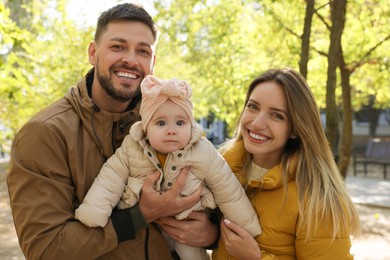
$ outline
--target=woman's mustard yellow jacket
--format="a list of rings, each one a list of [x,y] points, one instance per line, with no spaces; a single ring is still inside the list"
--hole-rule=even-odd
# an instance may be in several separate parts
[[[294,176],[294,166],[289,169],[290,178],[287,185],[287,197],[283,186],[281,165],[277,165],[268,171],[260,183],[259,191],[256,192],[251,199],[252,204],[259,217],[263,233],[256,237],[259,246],[262,251],[262,259],[282,259],[333,260],[354,259],[350,253],[351,242],[348,234],[340,234],[340,236],[332,241],[332,234],[321,225],[317,227],[319,228],[312,234],[310,242],[305,242],[305,229],[297,230],[298,222],[307,220],[301,218],[298,212],[298,205],[297,188]],[[224,153],[225,158],[242,184],[246,181],[246,177],[240,174],[245,150],[242,142],[240,142]],[[213,252],[213,260],[234,259],[227,254],[222,238],[219,243],[218,249]]]

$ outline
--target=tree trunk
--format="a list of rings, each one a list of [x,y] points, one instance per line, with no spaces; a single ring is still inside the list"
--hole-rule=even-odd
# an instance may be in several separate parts
[[[311,31],[312,19],[314,12],[314,4],[315,0],[306,0],[306,12],[304,22],[304,26],[303,33],[301,37],[302,42],[301,45],[301,52],[299,64],[300,73],[304,76],[303,77],[307,79],[307,74],[308,72],[307,68],[309,59],[310,37]]]
[[[376,132],[378,125],[380,114],[381,112],[382,111],[373,107],[370,107],[368,112],[369,118],[369,136],[373,138],[376,137]]]
[[[328,64],[327,79],[326,108],[326,131],[327,135],[330,145],[335,157],[337,158],[338,126],[337,110],[336,103],[335,92],[337,81],[336,71],[338,64],[338,58],[340,54],[341,39],[344,27],[345,20],[346,6],[346,0],[335,0],[331,2],[331,15],[332,25],[330,35],[330,42],[328,54]]]
[[[340,69],[342,92],[342,105],[343,109],[342,118],[342,125],[341,144],[340,148],[338,165],[341,174],[345,179],[347,175],[347,172],[351,155],[353,137],[352,124],[352,116],[351,93],[350,78],[351,72],[347,68],[343,55],[343,50],[341,44],[340,45],[339,68]]]

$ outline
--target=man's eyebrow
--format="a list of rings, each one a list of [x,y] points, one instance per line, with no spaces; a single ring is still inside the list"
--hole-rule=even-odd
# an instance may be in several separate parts
[[[124,43],[128,42],[124,39],[119,37],[113,37],[115,38],[111,38],[110,41],[116,41]]]
[[[115,41],[123,43],[128,43],[126,42],[128,41],[123,38],[118,37],[114,37],[109,40],[111,41]],[[152,45],[150,43],[144,42],[140,42],[139,45],[147,47],[152,48]]]
[[[152,45],[146,42],[141,42],[139,43],[142,47],[143,46],[147,47],[152,48]]]

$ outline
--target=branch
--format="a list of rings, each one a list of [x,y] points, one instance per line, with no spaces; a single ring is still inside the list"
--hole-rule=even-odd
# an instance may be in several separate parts
[[[312,47],[314,51],[321,55],[325,57],[328,57],[328,53],[325,52],[317,49],[314,47]]]
[[[352,73],[358,68],[366,64],[371,64],[371,65],[375,64],[379,64],[380,63],[378,58],[370,58],[372,59],[365,60],[361,60],[357,62],[355,62],[351,64],[346,66],[347,69]]]
[[[385,42],[390,39],[390,33],[388,36],[383,39],[383,40],[378,43],[373,47],[364,55],[363,59],[368,57],[372,52]]]
[[[301,38],[302,37],[293,31],[293,30],[286,26],[284,24],[272,10],[268,9],[268,10],[277,22],[279,22],[283,28],[284,28],[293,35],[299,38],[300,40]]]
[[[324,17],[320,14],[318,12],[319,9],[317,9],[316,8],[315,13],[318,17],[325,25],[329,31],[331,30],[331,26],[327,23]]]
[[[367,60],[368,57],[381,45],[385,42],[390,39],[390,35],[388,35],[388,36],[374,46],[363,56],[361,60],[348,65],[348,69],[349,69],[351,73],[353,72],[359,67],[367,63],[370,64],[378,64],[378,59],[374,58]]]
[[[316,9],[314,10],[317,11],[327,6],[328,5],[330,5],[330,2],[328,2],[326,3],[321,6],[320,6]]]
[[[301,36],[296,33],[289,28],[279,21],[284,28],[293,35],[300,39],[301,39]]]

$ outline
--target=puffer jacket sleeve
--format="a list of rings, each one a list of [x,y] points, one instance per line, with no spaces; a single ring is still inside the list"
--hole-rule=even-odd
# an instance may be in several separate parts
[[[115,154],[111,156],[103,166],[95,180],[84,199],[83,203],[76,209],[75,216],[76,218],[89,227],[104,227],[107,223],[113,209],[119,201],[122,195],[127,182],[128,177],[130,173],[129,160],[129,156],[126,152],[128,146],[131,141],[131,137],[127,135],[122,145],[116,150]]]
[[[59,154],[66,154],[66,148],[60,132],[42,123],[30,123],[21,129],[13,142],[10,171],[7,178],[10,200],[15,226],[19,239],[19,243],[26,258],[31,259],[93,259],[117,247],[118,242],[116,233],[111,222],[103,228],[91,229],[79,222],[74,220],[75,187],[73,182],[66,157]]]
[[[244,190],[227,163],[220,154],[208,140],[204,138],[202,138],[198,145],[202,145],[204,152],[201,153],[200,164],[198,165],[200,174],[204,174],[204,181],[214,196],[216,203],[225,217],[234,222],[246,230],[254,237],[261,234],[261,228],[255,211],[246,195]]]
[[[223,260],[227,259],[232,260],[239,260],[239,259],[231,255],[229,255],[226,249],[225,245],[221,239],[219,242],[218,249],[213,251],[212,254],[212,260]],[[261,259],[264,260],[277,260],[279,259],[276,255],[271,253],[264,250],[261,250]]]

